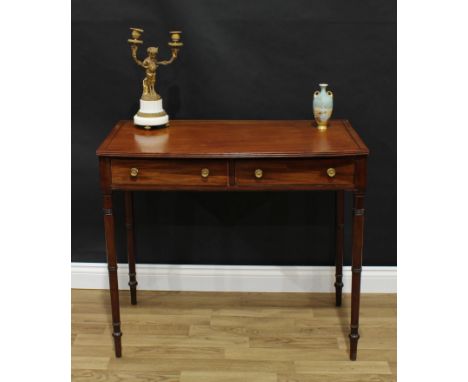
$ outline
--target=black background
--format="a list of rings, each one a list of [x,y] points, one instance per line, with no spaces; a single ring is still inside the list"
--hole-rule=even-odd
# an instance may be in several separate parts
[[[312,97],[320,82],[328,82],[335,96],[334,118],[348,118],[370,149],[364,255],[364,265],[396,265],[396,0],[250,0],[187,0],[145,1],[73,0],[72,5],[72,261],[105,262],[105,255],[96,148],[119,119],[131,119],[138,108],[143,72],[132,61],[127,40],[130,36],[129,27],[143,27],[144,49],[140,50],[141,59],[147,46],[160,46],[160,60],[170,57],[168,30],[182,29],[184,45],[177,61],[169,66],[159,68],[157,88],[171,119],[312,119]],[[137,240],[137,261],[149,263],[320,265],[333,265],[334,249],[334,196],[332,192],[249,193],[135,192]],[[125,261],[122,216],[122,194],[115,193],[119,261]],[[350,245],[350,212],[347,213],[347,245]],[[349,263],[349,249],[344,260]],[[346,207],[351,208],[348,194]]]

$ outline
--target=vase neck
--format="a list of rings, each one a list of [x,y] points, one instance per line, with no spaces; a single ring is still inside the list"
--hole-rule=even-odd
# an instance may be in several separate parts
[[[319,84],[321,91],[321,93],[325,93],[326,91],[326,87],[327,89],[328,84]]]

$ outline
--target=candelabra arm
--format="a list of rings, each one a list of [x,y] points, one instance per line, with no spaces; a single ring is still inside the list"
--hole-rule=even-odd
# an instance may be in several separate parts
[[[136,64],[144,68],[145,68],[145,66],[142,61],[139,60],[137,56],[138,45],[134,44],[136,45],[131,45],[131,53],[132,57]]]
[[[169,60],[157,61],[157,64],[160,65],[168,65],[175,61],[178,55],[178,49],[172,49],[172,54],[170,59]]]

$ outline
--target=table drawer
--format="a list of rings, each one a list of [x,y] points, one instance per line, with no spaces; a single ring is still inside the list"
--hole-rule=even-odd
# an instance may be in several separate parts
[[[119,159],[111,161],[112,184],[126,186],[132,185],[151,186],[162,186],[166,187],[170,186],[195,187],[227,186],[228,176],[227,162],[223,160],[168,160],[164,159],[146,160],[130,160]]]
[[[354,175],[355,167],[353,159],[289,159],[267,160],[260,159],[256,160],[245,160],[237,161],[235,171],[236,185],[241,186],[278,186],[297,185],[327,187],[332,188],[336,186],[344,187],[352,187],[354,183]]]

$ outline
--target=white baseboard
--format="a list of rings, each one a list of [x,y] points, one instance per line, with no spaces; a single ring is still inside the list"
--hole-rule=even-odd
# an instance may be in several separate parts
[[[334,292],[334,276],[335,270],[333,266],[231,266],[209,265],[180,265],[140,264],[136,266],[138,286],[138,290],[191,291],[248,292]],[[107,263],[71,263],[71,282],[72,288],[90,289],[108,289]],[[363,267],[361,289],[362,293],[397,293],[397,267],[376,267],[368,266]],[[128,289],[128,264],[119,264],[118,273],[119,289]],[[343,269],[344,293],[350,293],[351,270],[349,266]]]

